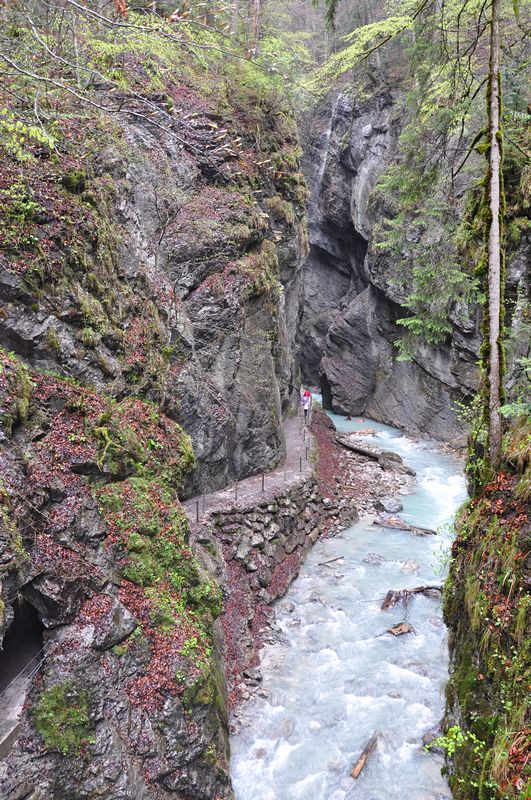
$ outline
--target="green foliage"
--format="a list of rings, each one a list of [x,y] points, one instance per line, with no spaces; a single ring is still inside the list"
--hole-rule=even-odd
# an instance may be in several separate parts
[[[375,228],[373,248],[393,258],[398,268],[394,280],[404,297],[403,305],[411,315],[396,321],[405,329],[407,334],[396,343],[400,350],[399,360],[407,360],[414,355],[419,340],[433,346],[439,345],[452,333],[455,323],[468,321],[474,307],[481,299],[478,280],[464,269],[458,246],[460,225],[454,208],[444,198],[448,190],[437,164],[426,170],[426,152],[418,146],[417,132],[406,131],[401,137],[402,157],[399,164],[392,166],[381,179],[379,190],[393,209],[393,215]]]
[[[33,712],[37,731],[42,737],[47,750],[57,751],[64,756],[79,756],[89,743],[94,741],[92,734],[93,726],[90,715],[89,697],[87,691],[72,683],[63,683],[43,692]]]
[[[523,416],[531,417],[531,401],[528,388],[531,381],[531,358],[524,356],[517,360],[517,366],[520,366],[521,373],[517,395],[514,401],[503,405],[500,410],[501,414],[507,418],[513,418]]]
[[[69,191],[74,194],[81,194],[87,187],[88,179],[86,171],[81,169],[73,169],[63,175],[62,182],[63,186]]]
[[[25,563],[29,561],[29,555],[24,545],[24,541],[18,523],[14,505],[5,485],[0,477],[0,526],[3,530],[4,535],[7,534],[8,548],[6,555],[11,551],[13,564],[10,564],[8,560],[4,560],[2,567],[5,570],[12,566],[20,567]],[[0,620],[0,626],[4,621]]]
[[[416,4],[407,0],[403,4],[403,13],[392,15],[377,22],[371,23],[358,28],[343,38],[347,46],[330,57],[324,65],[316,73],[309,82],[309,86],[314,92],[325,93],[328,89],[330,82],[335,81],[343,74],[358,67],[368,56],[372,52],[391,39],[412,28],[414,22],[413,11]]]
[[[484,753],[485,743],[481,741],[471,731],[463,732],[459,726],[451,726],[443,736],[437,738],[424,747],[428,750],[435,748],[443,748],[449,758],[452,758],[458,748],[463,746],[466,742],[470,742],[474,753],[481,757]]]
[[[99,443],[98,464],[100,468],[122,477],[133,474],[144,479],[158,478],[162,484],[178,487],[184,473],[190,470],[195,464],[195,458],[190,438],[183,431],[181,427],[172,421],[163,423],[159,412],[155,406],[130,399],[119,402],[111,401],[107,410],[100,418],[93,431]]]
[[[240,271],[247,277],[245,296],[250,297],[256,295],[269,294],[277,297],[281,289],[278,275],[279,271],[278,258],[276,248],[273,242],[268,241],[264,241],[259,251],[247,257],[240,262]]]
[[[14,112],[3,107],[0,111],[0,148],[21,163],[33,157],[28,147],[35,146],[41,146],[51,151],[56,143],[54,137],[35,125],[26,123],[16,117]]]
[[[0,418],[0,426],[4,431],[6,435],[10,436],[16,423],[24,423],[28,419],[33,385],[27,365],[22,362],[12,353],[8,353],[0,346],[0,404],[2,408],[2,414]]]
[[[307,45],[309,34],[302,32],[287,32],[274,36],[267,36],[261,41],[259,53],[257,57],[257,67],[269,73],[277,73],[278,77],[289,76],[302,78],[313,66],[313,60]]]
[[[56,329],[52,326],[47,329],[46,335],[46,342],[49,349],[57,356],[61,355],[62,350],[59,338]]]
[[[33,189],[25,181],[21,180],[11,184],[8,188],[0,190],[0,215],[5,221],[2,232],[2,238],[5,246],[10,249],[18,249],[23,246],[34,246],[38,240],[28,227],[42,210],[41,206],[35,201]]]

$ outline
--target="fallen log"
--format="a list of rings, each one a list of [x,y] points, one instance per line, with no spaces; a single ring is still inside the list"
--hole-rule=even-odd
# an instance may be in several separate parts
[[[365,766],[367,761],[377,744],[379,735],[376,731],[365,746],[351,772],[351,778],[357,779]]]
[[[436,531],[423,527],[410,525],[397,516],[386,517],[378,516],[373,520],[373,524],[383,528],[401,530],[412,533],[416,535],[436,535]]]
[[[376,447],[367,446],[362,442],[357,442],[350,439],[346,439],[339,435],[336,435],[336,440],[339,444],[353,452],[377,462],[384,471],[392,471],[413,476],[417,475],[415,471],[404,463],[402,457],[398,454],[391,451],[382,450]]]
[[[339,436],[336,436],[336,440],[343,446],[351,451],[369,458],[377,462],[381,455],[381,451],[373,450],[351,442],[346,440]]]
[[[443,588],[439,586],[419,586],[411,589],[397,590],[389,590],[386,595],[381,607],[382,610],[386,610],[395,606],[397,603],[402,602],[403,607],[407,607],[410,597],[416,594],[424,594],[425,597],[438,598]]]
[[[344,559],[344,556],[340,556],[323,562],[318,562],[318,566],[321,566],[328,565],[333,563]]]

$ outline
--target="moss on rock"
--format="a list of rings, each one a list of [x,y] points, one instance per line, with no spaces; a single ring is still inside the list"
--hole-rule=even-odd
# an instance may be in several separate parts
[[[525,453],[521,443],[529,438],[530,420],[519,420],[506,437],[503,468],[478,496],[467,503],[460,513],[450,574],[445,587],[444,617],[451,630],[452,667],[447,692],[448,711],[446,721],[447,732],[460,731],[450,770],[450,782],[455,800],[527,800],[531,790],[531,710],[529,701],[531,684],[531,530],[528,501],[525,491],[517,491],[529,469],[529,448]]]
[[[84,748],[91,742],[93,726],[91,722],[89,696],[86,690],[71,681],[55,686],[43,692],[33,712],[37,731],[41,736],[47,749],[60,752],[64,756],[79,756]]]

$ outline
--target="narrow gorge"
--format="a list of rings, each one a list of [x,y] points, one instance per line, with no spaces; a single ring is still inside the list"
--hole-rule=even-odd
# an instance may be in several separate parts
[[[437,5],[401,3],[392,16],[379,0],[332,2],[163,2],[14,0],[1,5],[0,150],[0,798],[21,800],[528,800],[531,789],[530,651],[529,398],[529,108],[525,100],[524,18],[502,9],[505,102],[501,186],[500,393],[493,407],[492,270],[492,142],[486,145],[485,97],[497,6],[451,8],[441,22]],[[495,455],[492,414],[499,419],[502,437]]]

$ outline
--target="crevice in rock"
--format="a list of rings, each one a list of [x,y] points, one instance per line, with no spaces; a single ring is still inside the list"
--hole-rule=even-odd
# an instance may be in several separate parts
[[[0,759],[7,755],[18,734],[19,728],[19,718],[33,679],[40,666],[43,644],[43,626],[35,609],[24,600],[17,600],[14,605],[14,617],[4,636],[0,653]]]
[[[332,393],[331,388],[329,382],[325,373],[322,373],[320,377],[320,381],[322,400],[323,409],[328,410],[332,410]]]

